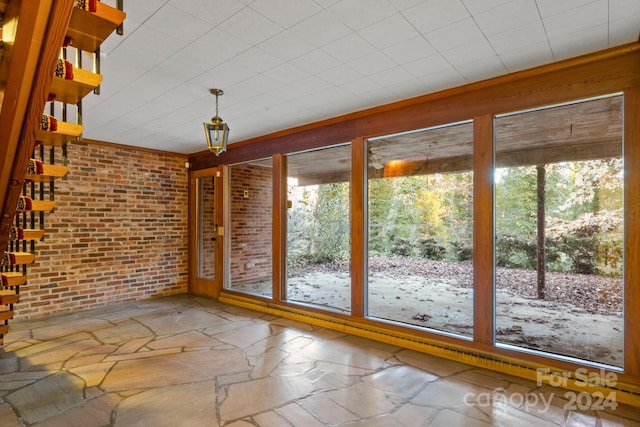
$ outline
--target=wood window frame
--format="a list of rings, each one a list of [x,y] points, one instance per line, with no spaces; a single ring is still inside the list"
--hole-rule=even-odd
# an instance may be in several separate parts
[[[640,310],[640,193],[640,69],[640,42],[625,45],[539,67],[318,122],[231,144],[227,152],[216,159],[204,152],[195,154],[188,159],[195,169],[241,162],[274,156],[274,188],[282,189],[284,162],[275,159],[288,153],[325,147],[343,141],[351,141],[352,145],[352,299],[352,316],[330,314],[336,323],[347,320],[353,324],[436,341],[486,355],[573,371],[585,365],[542,356],[498,348],[494,345],[493,238],[493,116],[501,114],[620,92],[624,93],[624,138],[625,196],[624,277],[625,349],[624,372],[617,372],[619,380],[636,386],[640,394]],[[365,184],[366,175],[364,141],[368,138],[456,122],[474,119],[474,338],[472,342],[392,325],[383,325],[363,317],[364,307],[356,302],[364,298],[365,256]],[[280,224],[286,216],[286,196],[281,195],[279,200],[274,199],[274,224],[278,223],[280,237],[274,236],[274,254],[283,252],[282,234],[287,230]],[[290,311],[296,307],[282,301],[272,301],[273,305]],[[304,308],[314,319],[328,312]],[[284,260],[281,255],[277,261],[281,270]]]

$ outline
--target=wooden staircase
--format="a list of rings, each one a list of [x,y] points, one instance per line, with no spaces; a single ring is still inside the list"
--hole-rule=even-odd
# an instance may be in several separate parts
[[[68,174],[66,145],[81,138],[83,127],[81,123],[82,98],[97,90],[102,80],[99,70],[99,48],[103,41],[123,24],[125,15],[123,11],[100,2],[69,0],[0,0],[0,12],[4,24],[0,30],[2,45],[0,53],[0,160],[0,199],[2,203],[0,215],[0,346],[9,329],[8,323],[14,314],[14,305],[20,301],[20,287],[28,284],[27,266],[36,260],[36,242],[45,238],[45,215],[55,210],[55,182]],[[93,58],[93,72],[82,68],[81,59],[89,53]],[[76,111],[76,123],[67,122],[67,107]],[[72,48],[77,64],[72,64],[65,59]],[[87,3],[91,10],[79,7],[79,3]]]

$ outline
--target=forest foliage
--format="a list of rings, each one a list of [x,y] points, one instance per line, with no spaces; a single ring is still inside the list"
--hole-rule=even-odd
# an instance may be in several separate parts
[[[546,181],[544,188],[545,209],[544,240],[546,262],[545,271],[620,276],[622,263],[622,160],[617,158],[599,160],[557,163],[543,165]],[[370,257],[394,255],[408,257],[419,257],[442,261],[470,261],[473,256],[473,173],[468,172],[373,179],[368,181],[368,249]],[[292,263],[341,264],[350,262],[349,182],[338,182],[304,187],[289,184],[289,199],[294,201],[288,217],[288,258]],[[496,236],[495,257],[497,266],[524,269],[537,269],[537,213],[538,195],[536,166],[498,168],[495,173],[495,226]]]

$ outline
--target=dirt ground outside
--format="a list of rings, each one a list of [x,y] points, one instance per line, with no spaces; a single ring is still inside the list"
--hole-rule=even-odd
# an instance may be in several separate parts
[[[602,276],[556,273],[546,273],[546,296],[543,301],[536,296],[536,271],[498,268],[496,274],[496,342],[528,349],[552,353],[620,367],[623,361],[622,279]],[[368,316],[470,337],[473,335],[473,273],[471,262],[447,262],[397,256],[370,258],[369,263],[368,300]],[[324,265],[292,267],[287,284],[287,299],[343,312],[350,311],[350,279],[348,266]],[[265,295],[270,295],[270,283],[238,289]]]

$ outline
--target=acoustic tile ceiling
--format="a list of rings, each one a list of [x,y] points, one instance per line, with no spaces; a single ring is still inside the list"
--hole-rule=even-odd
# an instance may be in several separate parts
[[[640,0],[124,0],[126,16],[123,36],[112,35],[101,48],[103,82],[100,95],[86,97],[83,106],[84,138],[181,153],[193,153],[206,149],[202,123],[215,114],[215,97],[208,92],[211,87],[225,90],[219,101],[219,115],[231,126],[231,143],[328,118],[509,73],[638,40],[640,29]],[[104,0],[114,6],[116,0]]]

